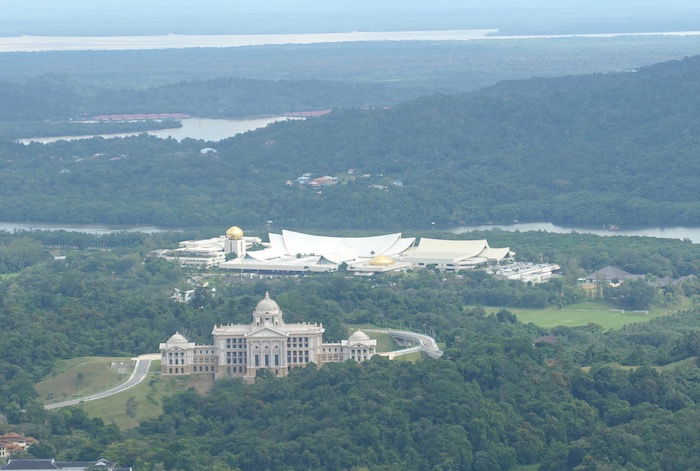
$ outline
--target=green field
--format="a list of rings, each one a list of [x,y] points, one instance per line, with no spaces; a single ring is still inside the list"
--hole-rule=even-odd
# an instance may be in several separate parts
[[[108,389],[128,379],[131,372],[132,362],[129,358],[115,357],[79,357],[68,360],[59,360],[52,374],[35,385],[40,400],[48,403],[77,398]],[[128,362],[129,367],[126,374],[122,374],[111,367],[112,362],[122,362]]]
[[[177,377],[168,377],[164,378],[160,376],[160,361],[154,361],[148,375],[142,383],[128,390],[110,397],[94,401],[84,402],[80,406],[89,416],[102,418],[106,423],[113,423],[122,429],[128,429],[136,426],[143,420],[156,417],[162,414],[162,398],[192,387],[199,390],[205,390],[213,384],[213,378],[209,375],[196,375]],[[136,406],[131,410],[132,416],[127,411],[127,403],[132,397]]]
[[[559,326],[584,326],[590,324],[596,324],[606,329],[617,329],[627,324],[642,322],[646,322],[656,317],[672,314],[685,306],[683,305],[651,309],[648,313],[642,313],[630,311],[622,312],[614,310],[614,306],[601,302],[586,302],[570,305],[560,308],[528,309],[501,307],[485,306],[486,312],[495,313],[502,309],[506,309],[515,314],[520,322],[530,323],[547,328]]]

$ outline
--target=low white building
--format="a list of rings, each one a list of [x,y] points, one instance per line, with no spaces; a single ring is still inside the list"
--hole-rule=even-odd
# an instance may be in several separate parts
[[[323,343],[324,328],[320,323],[286,323],[279,305],[266,294],[252,313],[253,320],[251,324],[216,325],[212,331],[213,345],[196,345],[177,332],[164,343],[160,343],[161,361],[161,374],[166,375],[184,375],[206,373],[213,373],[216,378],[227,377],[238,377],[248,381],[254,381],[257,371],[265,369],[280,377],[286,376],[292,368],[305,366],[312,362],[320,365],[331,362],[340,362],[350,359],[358,362],[367,360],[376,354],[376,342],[361,331],[356,331],[346,340],[336,343]]]
[[[408,262],[415,268],[433,266],[441,270],[450,271],[456,271],[466,269],[472,269],[478,266],[498,263],[506,259],[512,259],[515,254],[508,248],[491,248],[486,239],[478,240],[456,240],[434,239],[422,237],[418,245],[407,250],[402,255],[402,260]]]
[[[171,250],[163,250],[157,251],[158,255],[168,260],[177,262],[183,266],[207,268],[217,266],[226,261],[227,255],[232,254],[235,256],[244,256],[247,249],[252,246],[261,243],[260,237],[244,237],[243,231],[236,226],[232,226],[227,230],[225,235],[207,239],[197,240],[188,240],[179,242],[179,248]]]
[[[503,266],[496,266],[488,271],[497,278],[508,280],[515,280],[535,284],[546,283],[556,276],[554,272],[560,270],[560,266],[556,264],[546,263],[535,264],[518,262]]]

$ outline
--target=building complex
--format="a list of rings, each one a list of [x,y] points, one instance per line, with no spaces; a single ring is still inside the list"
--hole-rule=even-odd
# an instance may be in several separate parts
[[[433,268],[445,271],[456,271],[483,268],[500,278],[536,283],[547,282],[560,267],[554,264],[514,264],[515,253],[508,248],[492,248],[486,239],[474,240],[457,240],[405,237],[400,233],[395,233],[363,237],[332,237],[309,234],[287,230],[268,234],[268,243],[257,237],[245,237],[240,227],[232,226],[221,236],[204,240],[182,241],[178,249],[158,251],[159,255],[184,265],[208,268],[214,266],[225,270],[272,274],[294,274],[331,272],[345,269],[358,275],[365,275],[410,269]]]
[[[213,343],[209,345],[197,345],[177,332],[164,343],[160,343],[161,363],[161,374],[166,375],[213,374],[215,378],[228,377],[241,378],[247,381],[253,381],[258,371],[267,370],[276,376],[283,377],[293,368],[306,366],[310,363],[320,364],[350,360],[361,362],[369,359],[376,354],[377,341],[358,330],[347,339],[336,343],[323,342],[324,325],[315,323],[286,323],[279,305],[266,293],[253,312],[251,324],[216,325],[212,330]]]

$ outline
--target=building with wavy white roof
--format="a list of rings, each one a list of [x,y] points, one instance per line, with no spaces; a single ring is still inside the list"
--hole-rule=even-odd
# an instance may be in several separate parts
[[[268,247],[262,250],[246,252],[244,256],[240,256],[220,264],[221,268],[238,270],[288,273],[301,272],[324,272],[337,271],[342,264],[346,264],[349,270],[361,272],[381,272],[409,268],[409,264],[400,260],[400,255],[415,243],[415,238],[403,238],[401,233],[362,237],[334,237],[309,234],[286,230],[279,233],[270,233]],[[376,257],[387,257],[377,263]],[[385,263],[390,259],[392,263]]]
[[[215,266],[224,269],[248,272],[287,274],[334,272],[342,267],[359,275],[418,268],[435,267],[442,270],[453,271],[497,264],[514,256],[509,248],[491,248],[486,240],[450,240],[422,238],[416,243],[415,237],[404,237],[399,233],[360,237],[337,237],[317,235],[287,230],[268,234],[269,242],[263,244],[258,237],[245,237],[242,229],[233,225],[220,237],[198,241],[185,241],[180,243],[180,248],[169,251],[159,251],[160,255],[185,265],[206,267]],[[252,250],[262,245],[262,249]]]

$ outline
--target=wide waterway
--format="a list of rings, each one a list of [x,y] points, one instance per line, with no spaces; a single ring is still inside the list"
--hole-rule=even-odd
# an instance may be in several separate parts
[[[496,229],[507,231],[544,231],[552,233],[588,233],[603,236],[638,236],[677,239],[688,239],[695,243],[700,243],[700,227],[685,227],[684,226],[626,229],[612,232],[604,229],[559,226],[551,223],[519,223],[521,224],[501,225],[461,226],[448,231],[457,234],[466,232]],[[168,228],[145,225],[76,224],[46,223],[38,222],[34,223],[0,222],[0,231],[33,230],[61,230],[94,234],[104,234],[125,231],[151,233],[184,230],[180,228]]]
[[[594,228],[561,226],[546,222],[541,222],[537,223],[520,223],[508,225],[495,225],[461,226],[448,231],[459,234],[464,232],[479,231],[495,229],[512,232],[517,231],[523,232],[532,231],[544,231],[552,233],[587,233],[602,236],[638,236],[677,239],[686,239],[690,240],[694,243],[700,243],[700,227],[686,227],[682,226],[666,227],[628,228],[621,228],[615,231],[610,231],[603,228]]]
[[[97,224],[76,224],[54,223],[45,223],[39,222],[33,223],[11,222],[0,222],[0,231],[12,232],[17,231],[34,231],[38,230],[55,231],[79,232],[98,235],[121,232],[130,232],[153,233],[173,231],[181,231],[181,229],[173,228],[165,228],[147,225],[119,225]]]
[[[181,120],[182,127],[147,131],[105,134],[72,136],[38,137],[20,139],[16,141],[25,144],[35,142],[44,144],[64,140],[68,141],[93,138],[94,137],[113,138],[134,136],[144,133],[161,138],[173,138],[180,141],[186,138],[199,139],[210,141],[217,141],[256,129],[262,128],[274,122],[292,119],[303,119],[296,117],[275,116],[273,117],[238,119],[225,119],[191,118]]]
[[[610,38],[624,36],[693,36],[700,35],[700,31],[632,32],[580,34],[536,35],[499,35],[497,29],[479,29],[473,30],[392,31],[388,32],[360,32],[289,34],[233,34],[211,35],[185,35],[179,34],[140,36],[26,36],[0,37],[0,52],[76,51],[87,50],[134,50],[157,49],[177,49],[199,47],[232,47],[293,44],[308,44],[371,41],[451,41],[496,40],[558,39],[575,38]]]

